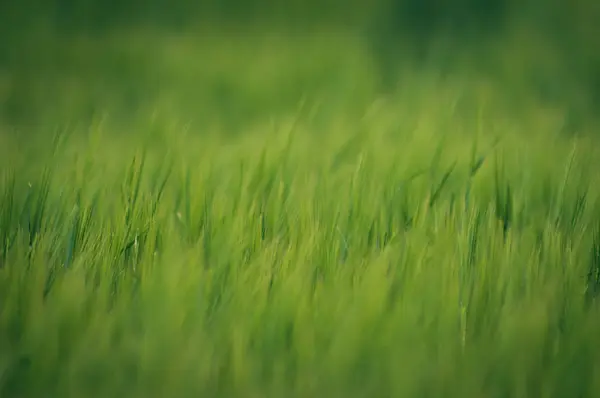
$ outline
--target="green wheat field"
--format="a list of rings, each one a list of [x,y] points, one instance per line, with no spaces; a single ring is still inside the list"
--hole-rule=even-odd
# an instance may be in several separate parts
[[[599,397],[600,388],[600,125],[550,48],[540,46],[535,37],[519,34],[491,46],[456,53],[440,40],[424,66],[398,57],[391,87],[381,91],[381,67],[361,36],[324,30],[304,35],[216,33],[201,31],[163,33],[141,29],[101,36],[26,34],[2,52],[0,82],[0,397],[249,397],[480,397]]]

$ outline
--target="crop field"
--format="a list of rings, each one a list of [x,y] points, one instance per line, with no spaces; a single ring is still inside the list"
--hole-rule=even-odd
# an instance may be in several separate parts
[[[0,85],[0,397],[50,397],[299,397],[598,397],[600,393],[600,126],[573,81],[552,78],[562,72],[551,50],[519,35],[492,48],[453,53],[440,41],[422,66],[397,58],[392,78],[398,84],[381,89],[382,68],[361,36],[325,31],[304,35],[217,33],[206,31],[164,33],[141,29],[100,36],[66,36],[32,33],[1,53]]]

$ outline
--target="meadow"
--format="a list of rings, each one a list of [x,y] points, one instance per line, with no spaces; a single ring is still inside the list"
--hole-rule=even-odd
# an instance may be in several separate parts
[[[393,73],[394,86],[380,91],[380,68],[361,36],[325,30],[307,35],[254,32],[192,31],[167,33],[141,29],[96,36],[44,34],[43,27],[2,52],[0,86],[0,397],[594,397],[600,392],[600,129],[592,108],[553,52],[528,34],[460,53],[441,40],[424,66],[399,58]]]

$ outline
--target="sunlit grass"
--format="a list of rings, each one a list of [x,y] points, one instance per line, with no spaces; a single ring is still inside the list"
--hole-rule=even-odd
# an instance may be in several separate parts
[[[171,54],[149,75],[171,77],[164,91],[145,91],[145,80],[115,71],[115,81],[131,79],[133,96],[148,93],[147,104],[126,117],[102,107],[123,99],[123,92],[107,90],[106,104],[78,85],[61,100],[87,99],[99,109],[91,115],[65,107],[44,122],[3,127],[0,202],[0,395],[8,397],[154,396],[293,397],[332,396],[593,397],[600,381],[599,317],[600,263],[599,153],[592,119],[574,136],[567,134],[562,114],[537,103],[512,115],[500,83],[480,77],[444,76],[433,67],[399,74],[399,89],[395,95],[377,99],[372,67],[359,46],[337,47],[328,42],[321,47],[296,42],[282,54],[272,38],[258,62],[239,55],[239,76],[232,49],[204,68],[202,55],[222,52],[188,44],[157,45],[156,53]],[[240,117],[235,106],[214,118],[191,120],[189,111],[210,101],[184,89],[195,77],[219,75],[234,89],[226,104],[245,104],[258,97],[268,102]],[[286,79],[297,79],[281,109],[269,111]],[[350,65],[335,85],[314,83],[337,74],[336,66]],[[305,61],[306,48],[326,59]],[[274,78],[253,82],[262,70]],[[178,101],[189,104],[185,111],[177,112]],[[39,84],[57,84],[53,75]],[[236,117],[229,125],[219,118]]]

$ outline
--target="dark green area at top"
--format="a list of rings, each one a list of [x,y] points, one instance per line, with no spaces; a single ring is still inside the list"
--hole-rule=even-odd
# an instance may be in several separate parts
[[[440,26],[451,26],[461,28],[477,26],[486,27],[499,22],[517,6],[521,12],[526,9],[522,5],[528,2],[532,4],[537,0],[521,2],[510,0],[367,0],[220,0],[197,1],[189,0],[103,0],[13,0],[4,2],[1,6],[8,23],[18,24],[29,17],[39,14],[49,16],[64,29],[102,29],[119,24],[150,22],[154,24],[177,26],[202,19],[243,22],[248,20],[281,21],[302,25],[316,22],[320,23],[367,24],[376,21],[400,25],[416,31],[430,31]]]
[[[470,34],[479,36],[483,33],[501,29],[505,22],[516,17],[525,19],[545,29],[559,31],[562,36],[585,25],[598,23],[598,2],[593,0],[361,0],[168,0],[9,0],[0,3],[0,18],[4,30],[20,30],[26,28],[28,22],[36,23],[39,16],[44,16],[62,31],[99,31],[117,26],[144,23],[175,28],[200,22],[244,23],[249,22],[280,23],[301,29],[314,24],[343,24],[391,35],[406,33],[421,38],[436,34]]]

